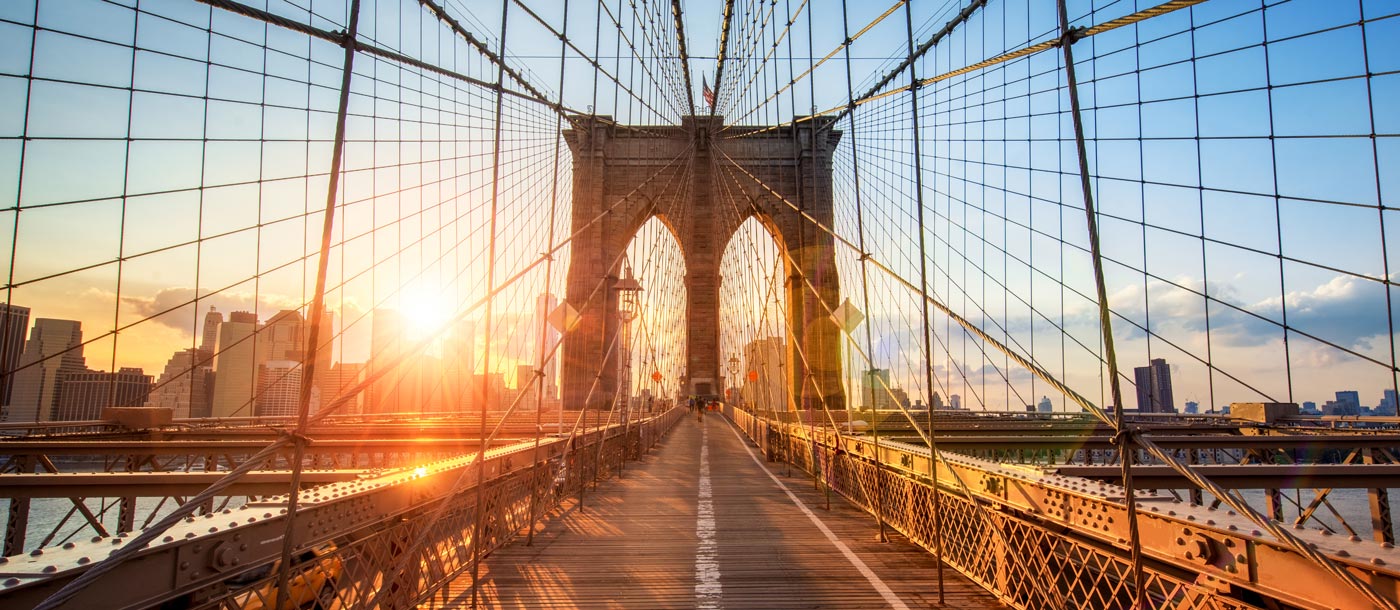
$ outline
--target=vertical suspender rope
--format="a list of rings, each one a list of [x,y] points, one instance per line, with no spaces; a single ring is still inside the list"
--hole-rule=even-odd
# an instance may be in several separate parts
[[[928,430],[930,493],[934,519],[933,535],[937,564],[938,599],[940,605],[945,604],[945,594],[942,525],[942,510],[937,471],[939,453],[937,449],[934,426],[932,348],[928,292],[928,258],[927,254],[925,210],[922,177],[922,149],[919,106],[916,49],[914,44],[911,3],[905,3],[908,64],[911,85],[909,90],[910,112],[912,127],[916,216],[918,228],[922,334],[921,338],[925,345],[924,354],[925,379],[928,404]],[[854,101],[850,100],[852,105],[851,120],[854,126]]]
[[[302,377],[299,397],[297,426],[293,438],[293,455],[291,477],[281,552],[281,562],[277,580],[276,604],[280,608],[289,604],[289,581],[300,486],[306,442],[305,434],[308,427],[311,397],[315,376],[315,363],[318,356],[320,329],[323,320],[324,298],[340,173],[343,160],[347,115],[359,17],[360,0],[352,0],[345,34],[343,40],[344,54],[341,86],[329,174],[315,289],[311,305],[310,319],[311,323],[307,338],[305,358],[302,363]]]
[[[548,380],[547,367],[558,366],[553,362],[546,363],[547,338],[549,325],[547,318],[551,312],[537,308],[538,322],[541,328],[536,359],[538,381],[536,389],[535,441],[532,456],[532,469],[538,468],[540,443],[542,435],[542,421],[544,401],[544,389]],[[558,194],[559,171],[562,136],[563,117],[557,117],[554,138],[550,202],[550,212],[547,217],[548,227],[548,245],[551,249],[554,245]],[[562,6],[563,16],[560,35],[561,43],[559,89],[563,90],[566,58],[568,45],[567,39],[568,27],[568,0],[564,0]],[[539,483],[537,475],[532,481],[532,485],[526,546],[532,546],[537,515],[539,492],[533,488]],[[544,295],[550,295],[553,264],[554,259],[551,255],[546,261],[544,275]],[[559,402],[559,423],[554,434],[562,434],[563,403]],[[546,298],[543,304],[548,305],[550,299]]]
[[[497,248],[497,217],[499,212],[501,143],[503,124],[502,120],[507,30],[510,0],[502,0],[502,10],[499,49],[499,56],[503,59],[497,65],[497,78],[495,84],[495,122],[493,138],[489,242],[486,262],[488,294],[495,291],[495,271]],[[481,558],[484,512],[485,456],[490,446],[486,445],[489,385],[484,380],[480,412],[479,437],[482,443],[478,448],[479,456],[477,460],[477,485],[470,556],[472,592],[471,607],[477,608],[479,596],[479,574]],[[483,375],[490,376],[491,345],[494,299],[488,298],[485,304],[484,323],[486,341],[483,353]]]
[[[1120,377],[1112,329],[1111,312],[1107,298],[1096,213],[1093,199],[1085,138],[1072,50],[1077,34],[1069,25],[1065,0],[1057,0],[1061,36],[1060,41],[1065,67],[1086,218],[1097,295],[1102,336],[1110,378],[1110,392],[1114,407],[1114,443],[1119,448],[1126,511],[1128,515],[1129,543],[1131,558],[1131,574],[1133,585],[1133,609],[1147,608],[1148,601],[1145,595],[1140,538],[1134,485],[1132,478],[1132,465],[1135,455],[1134,432],[1125,426],[1123,419],[1124,405],[1122,399]]]
[[[872,360],[869,368],[861,372],[862,386],[868,386],[868,396],[871,408],[870,428],[874,445],[877,481],[872,511],[877,521],[878,541],[887,541],[883,516],[883,491],[877,480],[884,474],[880,458],[879,414],[877,408],[874,364]],[[871,309],[868,282],[868,254],[865,236],[863,199],[861,195],[859,165],[855,153],[858,143],[853,141],[853,170],[855,189],[856,219],[862,295],[862,308],[868,316]],[[864,329],[865,341],[865,352],[873,356],[872,320],[867,316]],[[847,43],[846,62],[848,102],[852,101],[849,47]],[[843,0],[843,36],[849,39],[845,0]],[[851,113],[851,138],[855,137],[855,120]],[[814,142],[818,130],[814,121],[812,128]]]

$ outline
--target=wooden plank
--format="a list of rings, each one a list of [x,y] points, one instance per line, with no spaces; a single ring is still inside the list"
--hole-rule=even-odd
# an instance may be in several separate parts
[[[702,437],[707,442],[721,593],[714,608],[887,608],[892,605],[755,462],[725,419],[715,416],[700,424],[686,419],[652,454],[629,466],[623,479],[605,482],[597,492],[590,492],[581,511],[573,501],[537,528],[534,547],[525,547],[523,536],[483,562],[480,607],[573,609],[616,608],[705,608],[697,594],[697,505]],[[888,543],[878,542],[873,517],[834,496],[830,512],[809,478],[784,477],[781,465],[769,465],[778,477],[908,608],[938,608],[934,557],[897,536]],[[946,608],[975,609],[1004,608],[995,597],[948,567],[946,571]],[[462,576],[425,607],[467,608],[470,601],[470,576]]]

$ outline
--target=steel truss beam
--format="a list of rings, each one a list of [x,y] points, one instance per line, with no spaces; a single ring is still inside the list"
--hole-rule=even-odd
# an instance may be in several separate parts
[[[443,543],[460,544],[462,531],[420,522],[442,502],[458,504],[481,518],[494,519],[491,544],[497,546],[510,539],[529,493],[546,493],[557,499],[561,475],[575,486],[584,484],[595,468],[611,468],[605,463],[595,466],[592,446],[613,448],[605,456],[616,460],[635,453],[629,445],[649,446],[681,418],[681,408],[633,424],[630,435],[624,437],[622,424],[591,430],[574,438],[522,442],[490,450],[480,468],[485,485],[510,497],[478,510],[471,500],[476,496],[475,474],[479,467],[470,455],[324,485],[300,491],[292,547],[299,552],[333,542],[340,548],[363,554],[365,540],[376,540],[392,549],[407,550],[415,540],[383,541],[386,536],[444,536]],[[185,521],[166,531],[164,537],[105,575],[100,584],[80,590],[64,607],[145,608],[176,598],[207,600],[229,596],[229,578],[276,560],[284,534],[288,496],[282,495]],[[125,536],[111,538],[99,537],[25,555],[0,559],[0,608],[33,608],[126,542]],[[363,602],[389,583],[339,582],[337,596],[348,603]],[[463,567],[457,565],[454,572],[429,575],[401,574],[411,586],[439,586]],[[411,604],[432,592],[410,588],[398,592]],[[452,557],[437,555],[433,544],[420,551],[445,562]],[[353,554],[344,559],[348,567]]]
[[[832,489],[873,511],[875,496],[886,497],[886,522],[928,548],[933,527],[944,527],[947,562],[1020,608],[1053,607],[1077,596],[1111,600],[1122,585],[1126,567],[1129,550],[1123,488],[1109,483],[944,453],[945,459],[937,463],[937,487],[954,511],[949,524],[930,524],[926,510],[931,456],[927,448],[882,439],[878,448],[869,440],[827,429],[761,419],[730,407],[731,417],[770,455],[781,456],[809,469],[819,461]],[[1373,605],[1356,590],[1340,586],[1334,574],[1259,530],[1253,522],[1231,511],[1194,506],[1166,495],[1140,491],[1136,494],[1142,548],[1153,592],[1175,596],[1188,595],[1199,603],[1190,607],[1254,608],[1239,597],[1242,590],[1300,608],[1369,608]],[[1393,600],[1400,594],[1400,550],[1381,543],[1299,529],[1293,533]],[[1013,557],[1081,578],[1037,580],[1038,575],[1017,572],[1009,559]],[[956,510],[959,502],[967,504],[962,485],[989,509],[990,524],[973,512]],[[986,534],[987,527],[1003,530],[1006,542]]]

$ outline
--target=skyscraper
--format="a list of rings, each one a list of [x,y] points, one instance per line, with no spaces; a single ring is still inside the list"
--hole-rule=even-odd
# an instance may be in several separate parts
[[[256,415],[260,417],[294,416],[299,413],[302,382],[304,378],[304,370],[300,361],[290,360],[270,360],[260,365],[256,399]],[[309,412],[313,414],[320,408],[320,393],[318,388],[313,385],[311,389]]]
[[[25,347],[25,335],[28,330],[30,310],[26,307],[0,303],[0,404],[9,405],[12,399],[13,377],[12,371],[17,368]]]
[[[138,407],[146,403],[152,383],[152,377],[144,374],[143,369],[122,367],[117,373],[91,370],[60,372],[54,421],[82,421],[100,419],[104,407]]]
[[[547,322],[548,315],[558,306],[557,298],[549,293],[540,294],[537,298],[535,319],[541,330],[543,342],[536,356],[536,362],[542,364],[545,375],[542,381],[545,402],[551,402],[557,398],[558,382],[558,364],[560,360],[560,354],[556,353],[546,364],[545,359],[558,342],[560,337],[560,332]]]
[[[250,312],[236,311],[231,313],[228,320],[220,324],[217,339],[218,349],[214,365],[216,376],[210,415],[216,417],[252,416],[252,402],[257,382],[258,348],[259,337],[255,335],[258,328],[257,314]]]
[[[171,408],[174,418],[205,417],[210,416],[211,396],[213,388],[212,361],[208,352],[202,349],[188,348],[174,353],[168,361],[149,396],[145,406]],[[217,325],[215,334],[217,339]]]
[[[211,353],[216,348],[219,327],[224,320],[223,314],[219,312],[211,305],[205,316],[203,322],[201,342],[198,349],[209,351]]]
[[[1174,404],[1170,368],[1164,359],[1151,359],[1149,366],[1145,367],[1138,367],[1134,369],[1138,406],[1138,412],[1143,413],[1177,413]]]
[[[1041,400],[1037,404],[1037,411],[1041,413],[1050,413],[1054,412],[1053,403],[1047,396],[1043,396]]]
[[[49,421],[54,417],[57,404],[60,373],[87,371],[83,353],[81,323],[73,320],[38,318],[35,323],[19,364],[20,369],[14,376],[11,402],[7,411],[9,421]]]
[[[1331,415],[1346,415],[1353,416],[1361,414],[1361,406],[1359,400],[1359,391],[1347,390],[1345,391],[1337,391],[1335,394],[1335,401],[1329,401],[1328,405],[1324,407],[1324,414]]]
[[[443,384],[438,380],[440,366],[437,360],[420,352],[408,353],[414,343],[406,337],[407,327],[402,313],[391,309],[375,309],[372,313],[371,344],[371,358],[366,364],[368,375],[380,375],[368,392],[365,409],[366,413],[385,413],[402,412],[423,413],[450,408],[443,405]]]
[[[873,408],[877,410],[887,410],[896,408],[890,390],[889,371],[885,369],[873,369],[862,375],[862,392],[861,403],[863,409],[871,409],[873,400]]]
[[[333,401],[341,398],[343,394],[362,381],[365,367],[359,363],[336,362],[324,377],[319,385],[321,401],[324,407],[330,407]],[[352,397],[347,398],[345,404],[335,411],[339,414],[356,414],[361,412],[362,401],[365,394],[361,392]]]
[[[739,373],[742,382],[731,382],[731,385],[741,385],[741,395],[750,404],[772,409],[787,410],[786,380],[783,374],[786,353],[784,339],[780,337],[768,337],[749,342],[744,348],[743,357],[743,369]]]
[[[470,410],[474,404],[473,377],[476,365],[475,326],[474,322],[465,319],[456,321],[442,346],[442,383],[449,401],[444,407],[445,411],[458,413]]]
[[[539,389],[535,381],[535,374],[536,368],[529,364],[516,364],[516,390],[525,394],[520,400],[518,405],[522,408],[527,409],[537,408],[537,403],[536,399]],[[545,382],[541,379],[539,383]]]
[[[1375,415],[1392,416],[1397,415],[1397,408],[1400,408],[1400,400],[1397,400],[1397,392],[1393,389],[1383,390],[1383,396],[1375,410]]]

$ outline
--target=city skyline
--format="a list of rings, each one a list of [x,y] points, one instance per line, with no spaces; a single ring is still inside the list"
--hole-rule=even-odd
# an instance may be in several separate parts
[[[1380,205],[1399,184],[1392,138],[1372,142],[1367,133],[1393,133],[1397,116],[1379,100],[1392,93],[1400,36],[1362,35],[1358,21],[1388,33],[1374,6],[1292,2],[1257,10],[1210,2],[1154,20],[1169,34],[1134,54],[1146,69],[1129,72],[1090,43],[1080,52],[1095,96],[1085,99],[1091,184],[1101,205],[1107,291],[1120,361],[1135,364],[1163,356],[1179,367],[1174,390],[1207,403],[1324,398],[1333,387],[1395,387],[1389,258],[1397,247],[1395,212]],[[8,303],[25,304],[52,318],[82,321],[93,362],[161,371],[175,350],[200,347],[198,317],[207,305],[269,317],[279,310],[306,308],[315,285],[309,247],[317,241],[335,99],[322,94],[334,83],[309,76],[331,48],[315,43],[259,49],[235,19],[208,7],[157,17],[105,4],[44,4],[31,44],[6,39],[0,105],[0,153],[16,170],[0,177],[0,208],[25,210],[22,230],[12,231]],[[916,236],[909,200],[927,200],[929,293],[1101,405],[1109,403],[1084,237],[1066,164],[1063,99],[1019,92],[1031,73],[1029,60],[943,83],[928,96],[924,194],[893,188],[911,181],[912,150],[886,150],[885,133],[909,126],[877,101],[863,107],[875,116],[846,126],[836,164],[834,233],[871,244],[868,253],[902,279],[917,278],[920,259],[905,252]],[[353,94],[325,305],[343,322],[334,360],[363,363],[372,349],[366,317],[377,307],[452,313],[479,306],[493,269],[503,276],[524,268],[568,231],[569,176],[552,185],[537,168],[571,162],[550,125],[517,106],[504,109],[531,127],[510,132],[498,177],[479,166],[460,169],[456,159],[482,158],[490,138],[470,116],[486,107],[435,82],[427,106],[394,99],[367,113],[372,96]],[[846,368],[883,368],[912,393],[960,394],[970,405],[1020,405],[1046,394],[1027,372],[994,355],[935,313],[929,338],[917,338],[906,305],[856,302],[867,314],[871,363],[847,355]],[[887,19],[851,47],[854,82],[828,64],[780,95],[724,116],[730,124],[781,123],[803,113],[841,108],[898,57],[904,33]],[[581,57],[547,61],[550,37],[525,38],[517,64],[553,96],[627,124],[663,124],[677,118],[628,98],[589,97]],[[490,354],[509,374],[534,351],[537,339],[523,329],[539,292],[563,294],[560,273],[573,254],[566,246],[552,253],[552,276],[539,267],[497,294]],[[492,192],[511,192],[501,249],[494,262],[462,245],[490,216]],[[638,277],[648,286],[685,277],[674,256],[636,256]],[[1043,39],[1048,14],[1033,13],[986,44],[1010,47]],[[879,180],[854,181],[854,150],[877,151],[899,161]],[[371,144],[367,135],[463,135],[449,143],[405,149]],[[843,31],[835,20],[791,25],[819,47],[840,47]],[[857,259],[842,254],[836,271],[848,296],[866,280]],[[915,39],[928,36],[957,13],[949,4],[913,25]],[[944,339],[932,359],[935,387],[925,388],[917,345]],[[733,244],[778,249],[760,221]],[[952,69],[956,58],[929,53],[915,64],[925,74]],[[375,24],[390,46],[406,44],[394,14]],[[647,356],[671,379],[685,367],[673,353]],[[951,87],[985,88],[994,98],[968,107]],[[849,6],[852,23],[878,21],[878,6]],[[687,30],[704,40],[719,24],[685,16]],[[634,242],[673,239],[653,218]],[[876,296],[903,290],[878,273],[871,280]],[[18,25],[37,17],[7,5],[0,15]],[[471,15],[479,23],[495,23],[500,8],[484,6]],[[265,60],[277,76],[264,83],[247,72]],[[721,106],[756,91],[720,91]],[[345,7],[329,5],[321,19],[343,19]],[[696,58],[691,68],[709,74],[714,61]],[[680,318],[654,323],[658,330],[683,326]],[[571,13],[586,20],[597,8],[573,7]],[[889,222],[859,224],[857,211]],[[1093,8],[1073,21],[1105,18]],[[749,293],[772,309],[761,286]]]

